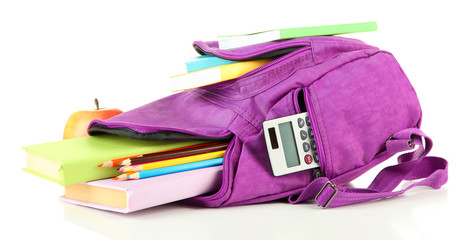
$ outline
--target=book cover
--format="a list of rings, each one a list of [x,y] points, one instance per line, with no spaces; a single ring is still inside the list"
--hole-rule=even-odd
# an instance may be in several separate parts
[[[271,61],[273,59],[260,59],[258,60],[246,61],[229,64],[188,73],[174,76],[170,79],[172,91],[178,91],[204,86],[209,85],[220,82],[233,79],[241,76],[253,70],[258,68]]]
[[[215,56],[207,55],[201,55],[203,56],[198,56],[186,62],[185,63],[187,70],[187,72],[192,72],[201,70],[205,69],[219,66],[233,63],[237,63],[239,61],[234,61],[221,58]]]
[[[63,185],[78,183],[117,176],[120,173],[114,168],[101,168],[97,166],[106,161],[114,159],[150,153],[203,143],[205,141],[147,141],[139,140],[113,135],[100,135],[69,139],[39,144],[23,147],[26,152],[26,159],[27,165],[25,171]]]
[[[249,34],[228,36],[219,36],[218,43],[220,49],[231,49],[266,42],[294,38],[314,36],[324,36],[342,34],[360,32],[374,31],[377,30],[377,26],[376,22],[365,22],[361,23],[357,23],[343,24],[320,26],[288,28],[272,30]]]
[[[60,198],[63,201],[83,206],[124,213],[128,213],[156,206],[181,200],[208,193],[219,190],[222,180],[222,173],[223,165],[215,166],[154,177],[137,180],[125,181],[120,181],[108,179],[94,181],[65,186],[65,195]]]

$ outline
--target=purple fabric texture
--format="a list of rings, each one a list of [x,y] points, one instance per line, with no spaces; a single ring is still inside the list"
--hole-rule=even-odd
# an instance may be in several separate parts
[[[411,139],[414,134],[418,134],[421,120],[421,109],[416,93],[396,60],[391,54],[357,40],[338,37],[307,37],[266,43],[229,50],[218,49],[217,42],[194,42],[194,47],[197,51],[233,60],[243,60],[254,58],[284,49],[292,49],[292,51],[237,79],[179,93],[147,104],[104,121],[96,120],[89,125],[89,134],[113,133],[148,140],[155,140],[158,133],[163,133],[163,139],[170,139],[166,132],[174,132],[208,138],[232,137],[232,141],[225,155],[222,188],[214,194],[190,199],[190,203],[212,207],[247,204],[272,200],[292,196],[291,202],[299,202],[312,198],[321,190],[320,201],[327,201],[333,194],[326,194],[332,187],[323,187],[328,180],[339,186],[344,185],[374,166],[401,151],[410,150],[410,143],[421,145],[419,138]],[[277,177],[273,177],[263,136],[262,121],[299,113],[304,110],[308,112],[314,133],[322,171],[325,177],[314,180],[312,176],[313,169]],[[428,151],[419,149],[403,157],[398,162],[407,164],[411,170],[420,162],[429,162],[424,157]],[[339,198],[346,198],[346,192],[356,192],[340,188],[339,197],[330,202],[330,206],[346,205]],[[378,191],[393,189],[379,187]],[[299,101],[298,96],[303,96],[303,101]]]

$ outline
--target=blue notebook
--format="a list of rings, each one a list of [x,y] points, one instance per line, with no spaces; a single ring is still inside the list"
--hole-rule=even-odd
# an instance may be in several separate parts
[[[187,67],[187,72],[199,71],[200,70],[228,64],[235,63],[239,61],[234,61],[221,58],[215,56],[207,55],[203,55],[193,58],[192,60],[188,61],[185,63]]]

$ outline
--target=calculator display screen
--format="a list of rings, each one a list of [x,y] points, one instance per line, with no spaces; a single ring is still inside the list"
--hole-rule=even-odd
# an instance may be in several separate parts
[[[287,167],[292,167],[300,165],[300,163],[293,130],[292,123],[290,122],[286,122],[278,124],[279,132],[281,137],[282,143],[282,147],[283,149]]]

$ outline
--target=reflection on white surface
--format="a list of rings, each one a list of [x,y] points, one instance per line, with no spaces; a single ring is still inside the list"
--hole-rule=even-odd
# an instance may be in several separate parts
[[[448,217],[450,208],[441,208],[448,205],[448,191],[446,187],[437,191],[429,188],[421,187],[404,196],[378,201],[331,209],[319,209],[311,202],[294,205],[281,202],[275,202],[242,206],[221,208],[202,208],[175,203],[157,207],[129,214],[122,214],[104,211],[63,203],[65,207],[64,215],[65,219],[96,232],[111,239],[167,239],[171,238],[182,239],[282,239],[319,239],[351,237],[358,236],[362,239],[441,239],[450,227]],[[438,232],[436,228],[443,229]]]

